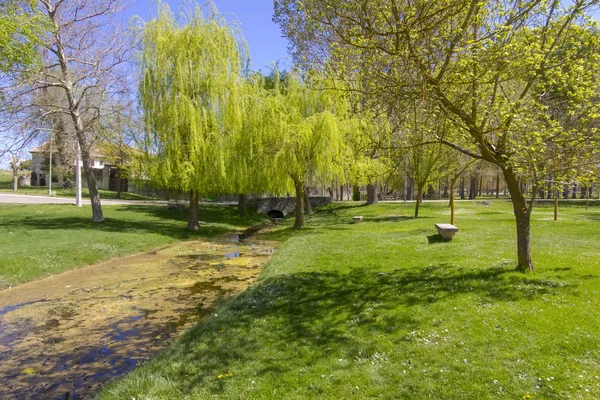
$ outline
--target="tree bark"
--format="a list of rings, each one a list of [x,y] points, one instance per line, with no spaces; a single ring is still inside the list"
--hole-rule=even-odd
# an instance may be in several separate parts
[[[586,211],[588,211],[589,203],[589,192],[588,187],[583,187],[585,188],[581,190],[585,190],[585,197],[586,201],[585,206]]]
[[[306,214],[310,216],[312,216],[312,206],[310,202],[310,198],[307,187],[304,187],[304,205],[306,209]]]
[[[477,177],[473,174],[471,174],[470,179],[469,196],[469,200],[471,200],[476,199],[477,195]]]
[[[121,183],[122,185],[121,173],[120,168],[117,168],[117,191],[116,198],[119,199],[121,198]]]
[[[558,193],[555,197],[554,206],[554,221],[557,221],[558,219],[558,207],[559,203],[558,198]]]
[[[373,184],[368,184],[367,187],[367,200],[366,204],[369,205],[373,204],[377,204],[378,202],[377,187]]]
[[[92,207],[92,221],[97,222],[102,222],[104,221],[99,192],[97,188],[96,178],[95,178],[92,161],[86,139],[82,130],[77,133],[80,145],[83,141],[84,145],[80,147],[82,156],[84,173],[85,173]]]
[[[422,194],[422,187],[419,186],[417,190],[417,197],[416,201],[414,217],[417,218],[418,218],[419,211],[419,207],[421,202]]]
[[[303,201],[304,197],[304,187],[302,183],[298,179],[294,179],[296,195],[295,221],[293,229],[303,229],[304,227]]]
[[[198,216],[198,191],[192,190],[190,193],[189,207],[188,218],[188,222],[187,229],[190,231],[199,231]]]
[[[12,187],[13,192],[17,192],[18,188],[18,178],[19,166],[19,162],[16,157],[13,156],[13,160],[11,165],[12,169],[12,178],[13,189]]]
[[[464,200],[465,198],[465,179],[464,175],[465,174],[461,175],[461,181],[460,192],[460,196],[461,200]]]
[[[496,199],[500,198],[499,197],[500,185],[500,173],[497,173],[496,180]]]
[[[240,214],[244,214],[246,210],[246,198],[245,194],[240,193],[239,195],[238,193],[238,213]]]
[[[516,221],[517,235],[517,247],[518,259],[517,270],[522,272],[531,271],[534,269],[531,257],[530,238],[530,211],[527,206],[526,200],[522,192],[516,175],[510,166],[503,168],[504,177],[510,194]],[[534,206],[531,203],[529,207]]]

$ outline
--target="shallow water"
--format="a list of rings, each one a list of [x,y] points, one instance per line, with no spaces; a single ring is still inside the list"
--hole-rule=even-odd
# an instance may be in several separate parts
[[[245,290],[257,277],[261,267],[272,253],[273,243],[257,242],[250,245],[224,237],[211,241],[185,242],[144,253],[112,260],[5,290],[0,292],[0,398],[35,399],[87,399],[109,380],[130,370],[149,358],[201,318],[210,314],[212,309],[229,295]]]

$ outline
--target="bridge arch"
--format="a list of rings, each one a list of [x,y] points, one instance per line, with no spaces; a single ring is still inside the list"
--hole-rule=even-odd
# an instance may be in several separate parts
[[[265,214],[270,218],[275,219],[283,219],[285,216],[283,212],[279,210],[275,209],[269,211]]]

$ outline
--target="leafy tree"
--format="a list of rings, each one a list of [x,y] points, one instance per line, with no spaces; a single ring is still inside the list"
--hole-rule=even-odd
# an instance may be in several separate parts
[[[26,71],[40,63],[40,59],[38,48],[42,43],[43,37],[49,26],[47,19],[35,9],[35,1],[4,0],[0,2],[0,73],[5,74],[9,74],[17,70]]]
[[[275,119],[279,127],[278,134],[271,143],[271,147],[276,170],[287,174],[293,183],[296,195],[295,228],[301,230],[304,226],[304,216],[305,186],[307,181],[316,176],[332,179],[342,174],[341,157],[344,145],[343,140],[348,126],[348,105],[345,98],[339,93],[327,89],[326,84],[317,76],[301,77],[298,71],[293,71],[285,76],[283,83],[275,87],[271,117]]]
[[[228,174],[227,182],[229,186],[226,190],[231,193],[238,193],[239,198],[238,211],[244,212],[246,195],[268,193],[279,195],[290,191],[289,177],[278,163],[277,150],[272,145],[278,141],[281,127],[279,117],[281,111],[277,95],[280,89],[281,77],[278,71],[274,70],[272,74],[267,77],[255,72],[245,80],[242,87],[241,106],[243,114],[242,125],[226,143],[226,162]]]
[[[188,220],[188,230],[198,230],[198,195],[216,193],[228,188],[226,167],[228,143],[242,126],[243,114],[242,104],[243,74],[246,64],[246,45],[239,31],[229,25],[212,4],[204,8],[197,7],[190,15],[180,15],[178,20],[171,12],[166,3],[159,3],[158,17],[144,26],[142,40],[140,97],[147,134],[144,147],[147,152],[148,174],[158,185],[162,187],[190,192],[190,206]]]
[[[597,0],[577,0],[567,3],[558,0],[494,1],[454,1],[434,2],[422,0],[410,2],[349,2],[341,0],[276,0],[275,19],[291,41],[293,54],[297,61],[318,69],[327,64],[339,79],[360,79],[368,84],[366,94],[385,105],[397,108],[406,98],[417,97],[435,105],[438,115],[445,115],[454,125],[453,134],[438,138],[440,142],[470,156],[496,165],[503,173],[512,200],[517,230],[517,270],[533,270],[530,246],[530,217],[540,179],[549,173],[539,158],[553,142],[561,139],[559,126],[550,119],[548,109],[540,99],[537,89],[554,76],[553,84],[573,93],[573,102],[565,105],[566,113],[581,112],[584,119],[596,118],[595,107],[582,107],[597,90],[597,80],[580,79],[583,73],[595,67],[599,52],[597,36],[591,35],[594,24],[587,14]],[[597,131],[589,129],[567,131],[581,153],[596,152]],[[588,56],[573,50],[565,60],[565,49],[583,42],[590,43]],[[367,68],[357,69],[356,58],[366,61]],[[530,182],[529,192],[522,192],[522,180]]]

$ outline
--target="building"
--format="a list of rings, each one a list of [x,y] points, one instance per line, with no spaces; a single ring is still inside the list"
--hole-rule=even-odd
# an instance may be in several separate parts
[[[91,151],[94,174],[96,179],[98,189],[116,191],[118,187],[118,168],[111,160],[96,149],[92,147]],[[31,186],[48,186],[47,180],[49,176],[50,142],[48,141],[30,150],[32,158]],[[55,167],[62,165],[61,160],[61,155],[53,148],[52,155],[52,164],[53,168],[52,179],[52,184],[62,188],[66,180],[60,168]],[[129,188],[129,184],[127,178],[121,178],[121,192],[127,192]],[[82,187],[87,187],[87,180],[82,170]],[[70,165],[71,169],[74,170],[75,165]]]

